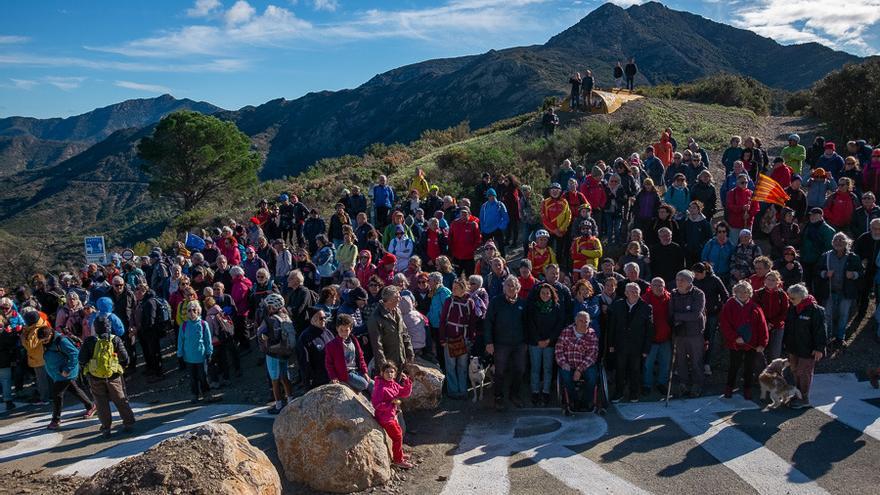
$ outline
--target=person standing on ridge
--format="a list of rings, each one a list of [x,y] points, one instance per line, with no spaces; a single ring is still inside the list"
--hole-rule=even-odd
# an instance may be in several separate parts
[[[624,72],[626,80],[627,89],[631,91],[634,89],[634,76],[638,73],[638,69],[634,58],[631,58],[624,68]]]
[[[613,70],[613,75],[615,82],[615,87],[617,90],[621,90],[624,72],[620,62],[618,61],[616,65]]]

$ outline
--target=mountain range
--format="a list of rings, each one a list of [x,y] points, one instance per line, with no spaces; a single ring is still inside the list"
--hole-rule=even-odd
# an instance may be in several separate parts
[[[431,60],[390,70],[353,89],[314,92],[293,100],[278,99],[232,111],[203,102],[176,99],[169,95],[151,99],[131,100],[65,119],[39,119],[16,117],[0,119],[0,198],[0,229],[25,225],[71,232],[105,227],[121,214],[129,214],[149,202],[142,174],[138,171],[135,144],[163,116],[177,109],[191,109],[235,122],[266,159],[260,175],[263,180],[296,175],[321,158],[362,152],[372,142],[409,142],[425,130],[449,127],[467,119],[474,128],[537,109],[547,95],[566,95],[570,74],[592,68],[598,87],[610,87],[614,62],[634,56],[640,69],[636,85],[683,82],[722,72],[748,75],[772,87],[787,90],[803,89],[843,65],[863,59],[813,43],[786,46],[751,32],[651,2],[624,9],[610,3],[600,6],[576,24],[541,45],[494,50],[478,55]],[[101,189],[101,202],[113,203],[70,218],[57,214],[86,184]]]

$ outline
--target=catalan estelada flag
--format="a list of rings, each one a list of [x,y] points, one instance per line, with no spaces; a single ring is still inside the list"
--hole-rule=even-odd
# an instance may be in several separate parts
[[[759,174],[758,181],[756,185],[756,189],[752,197],[754,201],[769,203],[781,206],[785,206],[786,201],[790,200],[790,197],[779,183],[770,177],[764,174]]]

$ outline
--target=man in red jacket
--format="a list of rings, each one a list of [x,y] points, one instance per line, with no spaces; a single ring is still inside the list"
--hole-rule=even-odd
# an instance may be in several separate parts
[[[450,227],[449,240],[449,249],[454,263],[460,267],[460,272],[465,275],[473,274],[475,265],[474,254],[481,244],[482,238],[478,223],[471,218],[470,211],[467,207],[462,207],[459,213],[459,218],[453,222]]]
[[[739,239],[739,231],[743,229],[751,229],[753,221],[759,210],[759,206],[757,202],[752,200],[752,192],[748,187],[749,177],[745,174],[741,174],[737,179],[735,188],[728,192],[725,201],[725,205],[728,223],[731,231],[729,237],[732,239]]]
[[[666,290],[664,279],[655,276],[650,285],[641,298],[653,308],[654,322],[655,329],[650,350],[644,364],[643,389],[643,395],[649,394],[655,382],[654,373],[654,364],[657,363],[656,387],[659,392],[665,396],[667,389],[672,353],[670,338],[671,334],[669,311],[670,293]]]

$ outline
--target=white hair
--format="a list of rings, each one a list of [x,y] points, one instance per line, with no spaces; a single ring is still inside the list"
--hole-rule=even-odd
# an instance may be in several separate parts
[[[243,276],[244,274],[244,270],[239,266],[233,266],[230,270],[230,275],[233,277],[239,276]]]
[[[641,273],[640,272],[640,268],[638,264],[634,262],[629,262],[624,265],[624,272],[633,271],[637,274]]]

